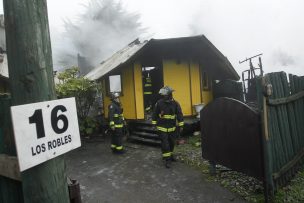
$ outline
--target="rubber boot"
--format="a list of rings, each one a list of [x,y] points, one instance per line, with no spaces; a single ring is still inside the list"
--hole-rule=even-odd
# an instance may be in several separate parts
[[[125,154],[127,152],[126,149],[121,149],[123,150],[117,150],[117,153],[120,154]]]
[[[166,159],[165,162],[165,167],[167,168],[171,168],[171,160],[170,159]]]
[[[177,162],[176,156],[172,155],[171,156],[170,158],[172,162]]]

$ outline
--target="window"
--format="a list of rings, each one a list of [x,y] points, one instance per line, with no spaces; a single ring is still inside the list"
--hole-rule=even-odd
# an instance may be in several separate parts
[[[121,76],[119,75],[112,75],[108,77],[109,81],[109,89],[108,89],[110,93],[113,92],[120,92],[121,94],[122,90],[121,81]]]
[[[208,76],[207,72],[203,71],[202,72],[202,89],[205,91],[210,91],[212,87],[211,88],[212,84],[212,81],[210,77]]]

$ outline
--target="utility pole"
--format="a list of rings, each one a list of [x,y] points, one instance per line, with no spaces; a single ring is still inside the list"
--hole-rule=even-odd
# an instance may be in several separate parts
[[[53,79],[52,56],[49,30],[46,0],[4,0],[4,7],[7,50],[9,70],[9,76],[12,100],[12,105],[18,105],[51,100],[56,98]],[[63,157],[60,156],[29,169],[21,173],[22,189],[25,203],[62,203],[69,202],[68,188],[65,170],[65,163]]]

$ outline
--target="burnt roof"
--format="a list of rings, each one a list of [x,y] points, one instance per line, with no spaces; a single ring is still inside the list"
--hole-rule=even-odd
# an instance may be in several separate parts
[[[131,43],[126,47],[115,54],[88,74],[87,77],[91,79],[97,79],[110,72],[129,63],[139,60],[143,66],[156,66],[162,63],[163,58],[164,59],[191,60],[198,61],[207,72],[210,73],[212,78],[221,80],[226,79],[240,80],[239,76],[227,58],[203,35],[198,36],[163,39],[153,39],[139,44],[138,40],[133,41],[137,43]],[[106,64],[111,64],[111,67],[110,67]]]

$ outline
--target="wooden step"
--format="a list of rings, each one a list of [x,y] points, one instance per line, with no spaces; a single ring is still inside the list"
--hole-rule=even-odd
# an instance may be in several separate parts
[[[133,141],[135,141],[147,144],[160,145],[161,143],[161,141],[160,140],[150,139],[145,138],[132,135],[128,138],[128,140]]]
[[[156,134],[157,133],[157,129],[153,126],[143,126],[139,125],[135,127],[136,131],[142,131],[151,132]]]
[[[152,125],[152,121],[150,120],[138,120],[134,121],[134,120],[129,122],[132,124],[139,125]]]
[[[145,138],[150,139],[154,139],[159,140],[159,136],[157,134],[145,132],[139,131],[134,131],[131,133],[131,137],[132,135]]]

